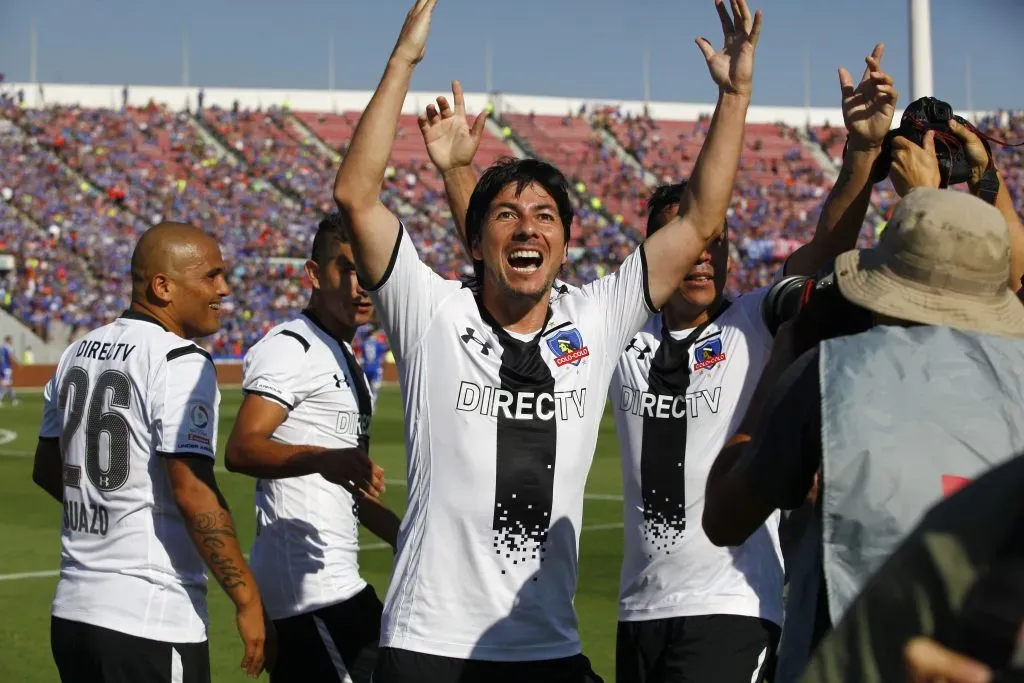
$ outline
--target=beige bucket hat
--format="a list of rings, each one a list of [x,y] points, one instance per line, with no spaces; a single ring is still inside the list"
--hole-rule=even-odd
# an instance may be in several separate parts
[[[838,256],[835,263],[837,285],[845,298],[874,312],[909,321],[1006,336],[1024,337],[1024,305],[1009,288],[1010,247],[1007,223],[999,211],[979,198],[959,191],[921,188],[908,192],[896,209],[875,248],[849,251]]]

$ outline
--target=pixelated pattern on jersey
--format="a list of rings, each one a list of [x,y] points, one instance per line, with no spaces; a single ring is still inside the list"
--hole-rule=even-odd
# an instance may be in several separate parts
[[[524,419],[515,419],[500,411],[497,417],[495,504],[493,516],[493,548],[504,561],[503,575],[512,567],[526,563],[543,563],[551,517],[557,432],[557,420],[544,420],[534,415]],[[502,351],[500,371],[501,388],[513,392],[554,393],[554,380],[549,367],[542,357],[538,339],[531,342],[520,342],[501,331],[497,332]]]
[[[673,547],[682,540],[686,527],[685,460],[688,414],[679,415],[669,411],[650,411],[644,417],[640,464],[644,522],[643,535],[651,560],[656,553],[670,554]],[[689,358],[691,345],[705,327],[699,327],[683,340],[675,340],[667,330],[663,330],[662,341],[651,362],[648,379],[648,392],[660,398],[685,396],[690,380]]]

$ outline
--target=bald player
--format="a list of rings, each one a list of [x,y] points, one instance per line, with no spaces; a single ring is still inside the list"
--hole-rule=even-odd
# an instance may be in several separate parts
[[[131,307],[115,321],[93,331],[67,349],[44,392],[44,413],[32,479],[63,505],[61,568],[51,613],[51,649],[63,683],[205,683],[210,681],[205,567],[210,571],[236,606],[236,622],[246,650],[240,667],[254,678],[263,670],[267,630],[259,591],[239,548],[231,515],[214,479],[214,467],[220,395],[211,356],[191,340],[217,332],[221,300],[230,294],[224,275],[225,267],[217,242],[194,227],[164,222],[146,232],[138,241],[131,263],[133,289]]]

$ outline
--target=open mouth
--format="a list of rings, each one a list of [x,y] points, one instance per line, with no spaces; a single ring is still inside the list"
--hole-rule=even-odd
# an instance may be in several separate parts
[[[687,276],[683,281],[699,284],[706,284],[713,283],[714,279],[713,275],[705,273],[695,273]]]
[[[532,249],[517,249],[510,253],[507,259],[508,264],[515,272],[525,274],[531,274],[537,272],[543,263],[543,256],[538,250]]]
[[[221,303],[217,302],[218,303],[213,303],[209,304],[210,308],[216,312],[219,312],[221,309]]]

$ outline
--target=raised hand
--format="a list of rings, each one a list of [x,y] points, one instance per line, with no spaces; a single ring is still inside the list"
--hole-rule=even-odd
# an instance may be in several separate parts
[[[431,103],[426,109],[426,114],[418,117],[419,126],[431,160],[442,174],[454,168],[470,165],[478,149],[482,139],[488,114],[486,110],[477,116],[471,127],[468,120],[462,87],[459,81],[453,81],[452,90],[454,110],[450,106],[448,100],[443,96],[437,98],[437,108]]]
[[[425,55],[425,48],[434,7],[436,6],[437,0],[416,0],[413,6],[409,11],[392,54],[392,59],[397,59],[412,65],[418,64]]]
[[[752,92],[754,65],[754,57],[762,23],[762,14],[760,10],[752,15],[745,0],[730,0],[732,8],[733,18],[726,8],[723,0],[714,0],[721,21],[724,37],[724,48],[716,52],[709,41],[703,37],[698,37],[696,41],[706,60],[712,77],[722,93],[743,95],[749,97]]]
[[[842,95],[842,107],[844,122],[849,133],[851,143],[863,147],[880,147],[890,129],[899,95],[891,77],[881,69],[881,62],[884,52],[884,44],[879,43],[875,47],[873,53],[865,59],[867,66],[860,82],[856,87],[849,71],[841,67],[839,73]]]

